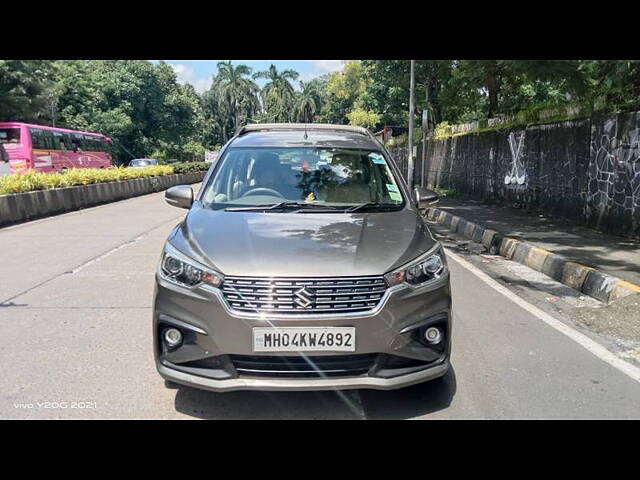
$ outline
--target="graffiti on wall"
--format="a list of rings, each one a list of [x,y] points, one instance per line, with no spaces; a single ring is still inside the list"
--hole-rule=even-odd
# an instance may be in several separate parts
[[[517,141],[514,132],[510,132],[508,138],[512,159],[511,170],[505,176],[504,183],[508,186],[524,185],[526,181],[526,175],[525,166],[522,157],[522,146],[525,135],[525,131],[522,131]]]
[[[615,122],[609,121],[604,124],[601,129],[597,129],[591,139],[591,160],[588,171],[587,198],[587,216],[595,216],[599,217],[612,212],[617,218],[624,217],[635,217],[635,222],[640,222],[640,122],[623,135],[617,135],[617,126]]]
[[[570,121],[528,126],[514,131],[491,131],[430,140],[427,145],[426,168],[426,183],[435,187],[455,188],[460,193],[494,201],[527,206],[558,218],[566,218],[608,232],[640,239],[640,111],[608,117],[594,117]]]

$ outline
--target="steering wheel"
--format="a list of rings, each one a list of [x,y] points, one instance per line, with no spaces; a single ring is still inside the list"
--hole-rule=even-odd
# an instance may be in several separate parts
[[[279,197],[284,199],[285,197],[279,192],[269,188],[265,188],[261,187],[259,188],[255,188],[248,191],[243,194],[241,198],[255,194],[255,192],[267,192],[275,195]]]

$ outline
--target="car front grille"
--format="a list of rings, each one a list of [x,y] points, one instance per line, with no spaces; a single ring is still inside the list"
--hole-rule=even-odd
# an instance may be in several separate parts
[[[355,354],[351,355],[327,356],[264,356],[230,355],[230,360],[238,374],[249,376],[283,377],[288,378],[302,377],[357,376],[367,374],[378,356],[377,354]]]
[[[238,311],[299,314],[324,313],[358,312],[371,310],[379,304],[387,288],[385,280],[382,276],[318,278],[279,278],[226,276],[221,289],[225,299],[231,308]]]

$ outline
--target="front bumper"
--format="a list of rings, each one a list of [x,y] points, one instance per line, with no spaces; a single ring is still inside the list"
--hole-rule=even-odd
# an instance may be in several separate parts
[[[217,392],[225,392],[239,390],[279,391],[349,390],[358,389],[392,390],[420,383],[438,378],[446,374],[450,366],[448,358],[441,364],[427,368],[421,371],[392,378],[378,378],[369,376],[321,379],[317,378],[311,379],[253,378],[238,378],[222,380],[212,380],[208,378],[182,372],[157,364],[158,371],[163,378],[177,383],[195,388]]]
[[[229,309],[218,289],[210,288],[186,289],[176,286],[156,274],[153,320],[154,352],[158,372],[165,379],[196,388],[220,392],[238,390],[334,390],[363,388],[385,390],[400,388],[440,377],[446,373],[449,367],[451,328],[451,300],[448,274],[431,285],[414,289],[404,285],[390,288],[378,307],[371,312],[352,314],[274,315],[241,314]],[[296,355],[296,353],[253,353],[252,328],[265,326],[284,327],[352,326],[356,328],[356,351],[349,354],[358,357],[376,357],[371,368],[357,375],[297,375],[293,377],[285,372],[255,375],[240,373],[229,359],[250,357],[266,360],[270,357]],[[422,343],[417,332],[429,325],[437,325],[445,330],[445,338],[437,348]],[[175,350],[168,349],[161,340],[161,331],[168,326],[178,327],[184,334],[183,344]],[[337,357],[336,352],[313,352],[313,358],[321,360],[330,356]],[[208,369],[207,361],[213,363]]]

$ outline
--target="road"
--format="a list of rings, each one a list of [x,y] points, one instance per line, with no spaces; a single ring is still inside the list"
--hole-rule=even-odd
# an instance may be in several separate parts
[[[640,383],[602,359],[481,278],[454,257],[450,257],[454,306],[452,370],[443,380],[396,391],[302,392],[280,393],[240,392],[217,394],[185,388],[166,389],[153,364],[151,340],[151,309],[154,273],[163,243],[170,229],[184,216],[184,211],[167,206],[159,193],[1,229],[0,324],[0,418],[117,418],[306,419],[587,418],[640,418]]]

